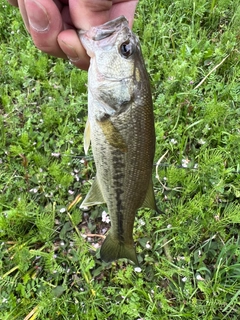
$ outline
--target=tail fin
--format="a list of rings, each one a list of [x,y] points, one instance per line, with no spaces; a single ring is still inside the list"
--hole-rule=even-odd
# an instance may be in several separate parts
[[[109,233],[104,241],[100,250],[100,256],[103,261],[107,262],[111,262],[118,259],[122,258],[126,258],[132,261],[137,265],[139,265],[139,264],[136,253],[135,247],[132,245],[121,243],[120,243],[118,239],[115,238]]]

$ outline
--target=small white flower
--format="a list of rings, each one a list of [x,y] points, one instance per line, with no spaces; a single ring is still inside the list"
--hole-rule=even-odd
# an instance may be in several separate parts
[[[100,247],[99,243],[93,243],[92,246],[96,249],[98,249]]]
[[[183,167],[187,168],[190,161],[190,160],[186,158],[187,159],[182,159],[182,167]]]
[[[173,139],[172,140],[171,138],[170,143],[174,145],[177,144],[177,140]]]
[[[32,188],[34,189],[30,189],[29,192],[33,193],[37,193],[38,191],[38,189],[36,188]]]
[[[110,222],[110,219],[108,215],[104,210],[102,213],[102,221],[108,223]]]
[[[145,223],[143,219],[140,219],[139,222],[140,225],[143,226],[145,225]]]
[[[140,267],[136,267],[134,268],[135,272],[136,272],[140,273],[142,270]]]
[[[149,242],[146,243],[146,248],[149,249],[151,248],[151,244],[150,246]]]
[[[70,195],[74,194],[74,191],[70,190],[68,190],[68,192]]]
[[[64,213],[66,210],[66,208],[61,208],[60,211],[60,213]]]
[[[61,154],[57,152],[54,152],[50,154],[52,155],[52,156],[57,158],[60,157]]]
[[[187,281],[187,277],[183,277],[182,280],[182,282],[186,282]]]
[[[207,142],[201,138],[202,139],[198,140],[198,143],[202,145],[203,145]]]
[[[204,281],[204,277],[203,279],[199,273],[196,277],[196,279],[200,281]]]
[[[183,260],[184,262],[185,258],[184,256],[183,256],[177,256],[177,261]]]

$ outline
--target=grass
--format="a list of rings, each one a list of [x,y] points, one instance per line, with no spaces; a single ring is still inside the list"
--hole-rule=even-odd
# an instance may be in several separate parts
[[[87,112],[87,74],[75,68],[67,62],[49,57],[36,49],[25,30],[17,10],[0,0],[0,240],[0,319],[6,320],[51,319],[207,319],[240,319],[240,234],[240,67],[239,61],[240,45],[240,8],[238,0],[166,1],[162,2],[140,1],[136,15],[134,29],[140,38],[153,90],[157,142],[155,163],[153,174],[157,202],[164,215],[141,209],[137,214],[134,232],[141,271],[124,260],[111,264],[103,264],[99,258],[99,244],[102,239],[94,235],[103,234],[109,227],[108,223],[102,221],[102,212],[107,210],[104,206],[97,207],[88,212],[80,212],[79,205],[89,189],[89,183],[96,173],[92,156],[84,157],[82,141]]]

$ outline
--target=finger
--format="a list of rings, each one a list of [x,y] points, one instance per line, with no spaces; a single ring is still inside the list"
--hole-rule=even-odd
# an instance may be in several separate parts
[[[29,24],[29,23],[26,10],[25,5],[25,1],[23,0],[18,0],[18,6],[22,17],[26,28],[29,33],[30,33]]]
[[[129,22],[130,27],[132,27],[134,18],[134,15],[138,1],[139,0],[131,0],[133,1],[125,0],[113,0],[113,5],[110,14],[110,20],[122,15],[124,15],[127,19]]]
[[[59,57],[66,57],[60,47],[58,43],[57,38],[59,34],[63,28],[62,18],[60,12],[58,8],[53,1],[47,0],[24,0],[25,8],[28,20],[28,27],[34,43],[38,49],[51,55]]]
[[[18,7],[18,1],[16,0],[6,0],[12,5]]]
[[[72,29],[68,29],[61,32],[58,36],[58,43],[62,50],[73,64],[77,67],[84,70],[88,70],[89,64],[89,57],[87,54],[80,41],[76,31]]]
[[[100,25],[108,21],[110,16],[109,10],[111,9],[112,5],[112,0],[69,0],[69,4],[72,20],[76,28],[80,29],[87,30],[94,26]]]

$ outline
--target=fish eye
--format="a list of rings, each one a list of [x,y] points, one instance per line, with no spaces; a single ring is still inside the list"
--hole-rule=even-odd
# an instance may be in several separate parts
[[[124,42],[120,45],[120,54],[125,58],[127,58],[133,54],[134,50],[133,44],[128,40]]]

